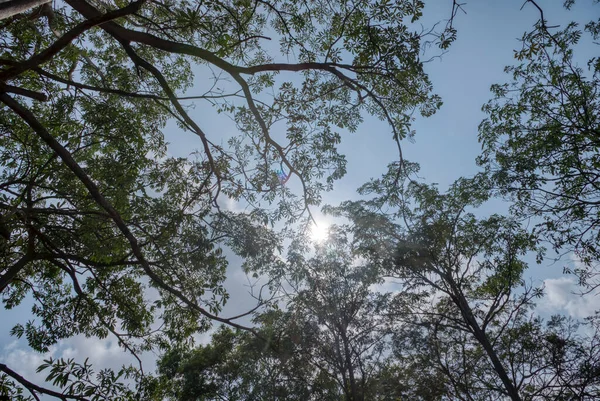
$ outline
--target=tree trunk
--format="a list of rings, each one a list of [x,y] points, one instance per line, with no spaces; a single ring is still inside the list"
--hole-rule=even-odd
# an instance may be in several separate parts
[[[0,0],[0,20],[5,19],[33,8],[50,2],[52,0]]]
[[[352,357],[348,342],[348,340],[345,327],[341,327],[341,334],[344,350],[344,354],[346,363],[348,370],[351,394],[351,401],[362,401],[363,399],[362,395],[359,392],[356,383],[354,368],[352,361]]]
[[[463,317],[473,330],[473,333],[476,339],[484,349],[492,364],[494,369],[501,380],[509,397],[514,401],[521,401],[521,398],[513,382],[509,377],[497,354],[485,333],[481,328],[472,312],[471,308],[462,292],[458,290],[456,284],[452,281],[452,286],[455,293],[455,302],[461,311]]]

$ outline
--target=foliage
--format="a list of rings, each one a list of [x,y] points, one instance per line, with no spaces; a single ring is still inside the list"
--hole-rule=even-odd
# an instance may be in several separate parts
[[[524,384],[521,391],[524,399],[557,400],[594,400],[600,395],[600,372],[598,368],[600,361],[600,354],[598,350],[598,316],[589,317],[583,322],[577,322],[570,318],[556,315],[544,322],[540,317],[513,323],[498,343],[500,353],[511,357],[506,358],[510,370],[520,372],[520,376],[524,378]]]
[[[370,400],[389,399],[394,393],[387,387],[387,379],[392,375],[382,376],[389,349],[389,319],[385,318],[389,296],[370,290],[377,277],[368,265],[360,264],[353,256],[343,232],[336,232],[325,244],[317,246],[316,254],[309,258],[295,261],[287,270],[290,274],[283,302],[286,307],[285,311],[275,308],[256,317],[258,336],[223,328],[213,335],[211,342],[192,351],[173,349],[162,358],[159,367],[160,376],[158,381],[171,399],[181,400],[194,399],[261,400],[267,399],[313,400]]]
[[[599,59],[590,59],[586,70],[577,66],[573,50],[583,36],[574,23],[553,34],[543,17],[514,56],[523,64],[507,68],[514,82],[492,87],[495,98],[483,107],[490,117],[479,126],[485,175],[458,180],[445,192],[412,179],[419,168],[400,157],[384,176],[361,187],[363,199],[324,209],[345,222],[331,227],[328,240],[312,248],[305,236],[292,234],[291,223],[311,220],[311,209],[346,171],[345,157],[337,151],[343,134],[357,130],[366,112],[387,122],[400,152],[400,141],[410,136],[414,112],[428,117],[442,104],[423,69],[420,53],[431,40],[446,50],[457,34],[452,21],[463,5],[453,0],[450,19],[443,31],[414,30],[424,10],[424,1],[352,0],[236,0],[191,2],[187,0],[63,0],[0,20],[0,289],[5,310],[32,304],[31,320],[17,323],[10,332],[40,354],[77,335],[100,340],[111,336],[139,363],[117,369],[94,369],[89,360],[47,358],[37,371],[45,375],[46,387],[0,363],[0,394],[23,400],[45,397],[66,400],[388,400],[593,399],[599,397],[598,317],[580,324],[556,315],[547,322],[529,315],[541,291],[524,282],[525,254],[543,255],[540,233],[558,250],[573,248],[588,266],[597,260],[598,100]],[[227,254],[240,256],[244,272],[268,275],[269,299],[257,298],[253,326],[221,315],[229,295],[223,285],[228,264]],[[172,155],[165,136],[169,122],[197,137],[199,149],[185,156]],[[478,216],[475,211],[495,190],[514,201],[513,216]],[[208,132],[203,122],[224,113],[235,125],[235,132]],[[162,351],[156,377],[144,373],[138,353]],[[208,344],[193,347],[192,338],[221,322]],[[520,225],[521,218],[534,216],[540,223],[532,234]],[[591,21],[584,29],[597,40],[600,22]],[[591,271],[581,270],[582,283],[590,285]],[[278,222],[287,226],[282,234],[272,230]],[[384,292],[391,279],[397,291]]]
[[[504,195],[514,201],[514,213],[521,217],[534,217],[538,230],[559,252],[574,251],[585,264],[592,265],[598,257],[597,245],[600,233],[598,226],[599,177],[598,172],[599,162],[600,104],[598,100],[600,80],[600,60],[595,57],[589,59],[585,67],[581,66],[575,49],[585,33],[574,22],[561,30],[555,31],[547,26],[542,18],[533,31],[522,36],[522,50],[515,51],[515,58],[523,63],[504,69],[513,78],[511,83],[492,85],[493,97],[482,109],[489,115],[479,128],[483,151],[478,161],[493,178],[493,185]],[[598,22],[592,21],[584,27],[589,39],[598,39]],[[595,284],[588,270],[579,271],[582,284]]]
[[[11,334],[25,338],[34,351],[45,352],[59,341],[79,334],[100,339],[112,335],[132,354],[184,340],[194,333],[206,330],[214,320],[242,327],[219,314],[228,296],[222,285],[227,264],[221,250],[226,246],[244,258],[248,268],[270,258],[281,242],[267,227],[280,219],[290,222],[303,215],[345,172],[345,158],[336,151],[343,131],[355,131],[366,112],[388,121],[397,143],[407,135],[410,118],[415,109],[428,116],[440,105],[419,59],[422,35],[408,27],[421,17],[423,5],[421,1],[332,1],[299,3],[295,1],[124,1],[66,0],[42,6],[0,21],[0,197],[2,244],[1,288],[5,308],[12,308],[31,298],[34,320],[16,325]],[[177,158],[169,154],[163,131],[169,118],[198,137],[201,149],[192,157]],[[228,136],[204,131],[192,116],[193,105],[207,105],[234,120],[239,132]],[[299,191],[278,184],[276,167],[284,167],[299,183]],[[251,206],[247,214],[221,210],[221,205],[231,199]],[[208,83],[206,93],[183,96]],[[88,394],[84,388],[71,387],[72,391]]]
[[[423,34],[412,29],[422,13],[422,1],[373,2],[338,0],[299,3],[295,1],[216,1],[154,0],[124,1],[66,0],[45,5],[0,21],[0,260],[0,288],[5,309],[32,303],[32,320],[15,325],[11,334],[24,338],[34,351],[45,352],[62,340],[78,335],[102,339],[111,335],[136,358],[138,353],[185,341],[192,334],[207,330],[214,320],[242,328],[240,324],[219,314],[228,296],[222,285],[227,265],[222,249],[230,249],[244,258],[247,270],[272,259],[282,240],[268,228],[281,219],[289,223],[310,212],[308,207],[319,203],[321,194],[345,173],[345,158],[336,151],[343,132],[356,130],[365,112],[387,121],[397,143],[406,136],[413,111],[430,116],[440,104],[418,58]],[[198,137],[200,150],[182,158],[170,154],[164,131],[170,119]],[[211,115],[193,113],[193,106],[206,106],[218,113],[225,113],[236,123],[237,133],[206,132],[197,121]],[[86,362],[54,360],[47,369],[86,370]],[[69,397],[88,397],[87,384],[66,387]],[[275,170],[284,167],[296,185],[280,186]],[[232,200],[250,208],[243,212],[222,210],[222,205]],[[70,376],[55,384],[80,383],[82,379]],[[25,379],[19,383],[34,392],[42,391]],[[131,374],[134,384],[144,380],[140,374]],[[15,379],[16,373],[5,366],[2,371]],[[90,381],[106,381],[92,375]]]
[[[400,345],[398,359],[409,361],[414,366],[422,362],[413,357],[415,350],[404,346],[412,341],[424,342],[431,351],[429,357],[437,361],[439,370],[447,377],[446,393],[458,397],[475,396],[483,387],[487,396],[520,399],[517,384],[507,373],[506,364],[494,346],[506,329],[508,322],[528,313],[533,299],[542,293],[525,285],[522,274],[527,266],[522,259],[527,252],[542,252],[535,237],[523,229],[513,219],[496,215],[478,219],[469,209],[487,199],[485,187],[481,182],[460,179],[444,194],[435,187],[408,180],[398,195],[393,196],[400,186],[388,187],[402,172],[392,165],[386,177],[373,181],[362,188],[363,194],[372,193],[376,197],[370,201],[348,202],[329,211],[350,218],[352,232],[362,255],[379,268],[384,276],[391,277],[400,284],[400,292],[395,296],[393,309],[403,324],[417,326],[407,329],[402,325],[395,330]],[[391,207],[388,217],[377,211],[384,206]],[[402,224],[395,223],[394,219],[400,219]]]
[[[277,308],[256,318],[258,336],[222,328],[209,344],[192,350],[173,349],[163,357],[156,388],[175,400],[198,399],[329,399],[333,400],[400,399],[433,400],[457,399],[484,400],[507,398],[518,400],[593,399],[598,396],[598,318],[591,318],[582,324],[558,315],[546,322],[531,315],[535,300],[543,291],[532,288],[523,280],[525,252],[541,251],[534,236],[521,228],[514,220],[496,215],[478,219],[468,209],[485,199],[485,186],[461,179],[444,194],[433,187],[413,182],[404,187],[403,224],[394,224],[394,213],[383,215],[380,211],[382,199],[377,196],[370,201],[348,202],[327,212],[349,220],[349,224],[331,226],[328,239],[316,246],[314,255],[303,237],[291,244],[281,290],[284,310]],[[381,189],[386,197],[385,178],[366,185],[363,191]],[[382,276],[394,281],[396,292],[381,292]]]
[[[491,117],[481,125],[484,154],[480,160],[489,170],[473,179],[458,179],[446,192],[413,180],[419,166],[402,160],[391,165],[387,174],[364,185],[360,191],[365,200],[344,202],[341,206],[324,208],[333,218],[344,218],[350,223],[333,227],[328,240],[317,248],[317,259],[309,257],[310,249],[301,241],[291,244],[286,261],[263,267],[275,277],[286,278],[295,295],[280,314],[290,316],[300,332],[291,331],[292,344],[286,350],[302,348],[284,361],[305,357],[303,367],[311,363],[337,377],[340,390],[332,399],[380,399],[543,400],[589,400],[599,397],[598,317],[589,318],[582,324],[558,315],[545,322],[534,314],[535,299],[543,295],[543,289],[530,286],[524,279],[526,256],[534,254],[540,262],[544,253],[538,233],[545,232],[557,250],[567,245],[584,244],[592,255],[595,238],[587,233],[594,228],[593,195],[580,188],[594,183],[571,180],[569,163],[588,156],[592,162],[581,168],[592,177],[596,150],[582,151],[577,147],[563,153],[564,135],[573,141],[593,141],[595,114],[585,115],[596,106],[595,91],[597,66],[590,64],[593,75],[588,81],[572,62],[572,47],[580,40],[573,24],[559,34],[549,36],[543,16],[534,33],[525,37],[529,42],[515,57],[528,62],[511,70],[517,83],[514,88],[494,87],[498,98],[486,107]],[[372,365],[373,381],[362,379],[356,382],[374,383],[373,387],[352,387],[350,367],[363,367],[362,358],[343,364],[344,351],[330,352],[331,344],[344,344],[345,316],[354,316],[355,303],[345,301],[350,288],[361,298],[376,295],[386,300],[379,311],[365,315],[385,316],[377,364]],[[474,209],[488,200],[499,185],[502,194],[514,196],[516,215],[478,217]],[[568,230],[558,230],[550,222],[558,216],[580,225],[576,242],[564,236],[574,233]],[[534,214],[547,220],[533,233],[521,227],[520,218]],[[371,287],[384,277],[394,280],[396,292],[382,295]],[[577,214],[570,214],[574,202],[558,203],[572,195],[585,199],[591,206]],[[282,373],[276,357],[268,366],[277,367],[275,383],[288,383],[288,373]],[[341,256],[331,250],[344,246],[349,257],[329,258],[306,270],[325,255]],[[553,185],[568,196],[549,194],[546,185]],[[354,262],[369,268],[354,276]],[[309,396],[328,399],[309,385]],[[295,322],[310,321],[317,315],[316,325],[301,325]],[[537,201],[550,209],[531,209]],[[347,285],[349,277],[361,277],[360,281]],[[547,177],[565,173],[562,181]],[[267,376],[262,371],[254,380]],[[587,230],[585,218],[592,220]],[[294,370],[305,378],[304,370]],[[593,33],[593,22],[586,27]],[[542,153],[554,146],[553,153]],[[582,115],[589,120],[576,120]]]

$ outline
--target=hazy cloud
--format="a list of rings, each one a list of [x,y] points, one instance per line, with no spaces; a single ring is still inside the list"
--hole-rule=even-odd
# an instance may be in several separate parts
[[[545,295],[538,304],[538,309],[540,313],[547,314],[553,314],[558,313],[563,314],[567,314],[575,318],[584,318],[593,314],[595,311],[600,309],[600,296],[594,294],[590,294],[582,296],[578,294],[581,290],[574,278],[570,277],[561,277],[557,278],[544,279]]]

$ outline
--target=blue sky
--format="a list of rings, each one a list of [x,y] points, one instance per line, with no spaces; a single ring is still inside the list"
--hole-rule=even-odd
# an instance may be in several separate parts
[[[468,14],[458,13],[454,26],[458,29],[458,39],[443,56],[428,63],[425,67],[434,85],[434,91],[442,97],[445,105],[431,118],[417,117],[413,127],[416,131],[415,143],[403,142],[403,152],[406,159],[420,163],[421,173],[426,182],[438,183],[443,189],[461,176],[469,176],[478,172],[474,161],[481,149],[477,139],[477,126],[484,117],[480,107],[490,98],[490,84],[504,82],[510,78],[503,73],[503,66],[514,63],[513,50],[519,47],[518,38],[532,27],[539,17],[538,11],[529,4],[520,10],[524,0],[486,1],[471,1],[463,6]],[[346,177],[336,183],[334,191],[324,195],[324,202],[332,204],[356,197],[356,188],[372,177],[377,177],[385,172],[387,164],[397,159],[397,152],[393,143],[391,131],[387,124],[367,116],[357,132],[344,135],[340,150],[346,155],[348,162]],[[580,317],[600,306],[595,297],[579,298],[569,292],[575,288],[571,279],[560,274],[562,264],[546,264],[532,269],[529,273],[538,283],[546,279],[546,287],[549,292],[542,311],[546,313],[554,310]],[[12,323],[28,312],[26,308],[19,308],[12,312],[2,312],[2,324],[0,328],[0,360],[11,362],[25,374],[32,373],[43,356],[31,353],[24,345],[7,336]],[[126,360],[114,342],[78,338],[63,342],[54,352],[54,357],[83,356],[89,350],[100,365],[119,366]],[[580,0],[571,11],[565,11],[560,0],[539,0],[550,25],[564,25],[572,20],[586,22],[599,16],[600,7],[592,5],[593,0]],[[205,104],[199,104],[191,115],[212,138],[234,132],[236,126],[223,115],[218,115]],[[183,133],[173,124],[169,124],[168,140],[171,144],[169,153],[179,155],[201,148],[199,140],[190,133]],[[231,293],[229,311],[238,310],[246,305],[243,297],[245,278],[236,261],[232,260],[228,282]],[[422,22],[425,25],[448,17],[451,2],[447,0],[432,0],[427,3]],[[484,206],[482,213],[504,212],[508,206],[499,200]],[[583,43],[577,56],[586,61],[598,47]],[[145,359],[151,364],[154,356],[148,355]]]

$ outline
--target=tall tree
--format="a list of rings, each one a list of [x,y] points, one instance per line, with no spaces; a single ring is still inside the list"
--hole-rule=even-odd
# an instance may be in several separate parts
[[[376,268],[369,263],[358,258],[345,227],[331,226],[327,240],[317,245],[315,255],[307,259],[305,246],[298,242],[292,246],[288,255],[289,266],[286,270],[291,276],[288,281],[294,289],[288,306],[293,319],[303,323],[301,344],[310,364],[327,373],[337,384],[342,400],[359,401],[386,398],[379,377],[381,369],[385,364],[390,332],[389,320],[386,314],[390,295],[373,291],[373,287],[381,281]]]
[[[435,187],[408,180],[406,185],[398,185],[398,177],[412,172],[393,164],[387,175],[364,186],[361,192],[379,194],[372,201],[348,202],[337,208],[331,208],[330,212],[343,215],[351,220],[354,237],[367,258],[381,268],[382,274],[399,281],[400,291],[396,298],[401,334],[405,323],[417,326],[414,336],[429,338],[426,342],[448,380],[447,392],[459,398],[469,399],[476,398],[481,389],[489,397],[508,397],[513,400],[521,400],[520,389],[521,384],[508,368],[507,356],[501,353],[496,344],[512,321],[529,312],[534,297],[542,293],[524,286],[522,275],[527,266],[521,258],[528,252],[539,251],[536,238],[521,228],[513,219],[495,215],[485,218],[478,218],[468,209],[478,205],[488,197],[485,183],[460,179],[444,194]],[[380,213],[381,207],[394,207],[395,212],[388,216]],[[410,339],[408,335],[400,334],[403,338]]]
[[[385,381],[394,377],[384,371],[388,361],[390,334],[387,313],[389,295],[373,291],[372,286],[378,282],[378,276],[369,264],[362,263],[354,257],[346,233],[334,228],[328,241],[318,246],[314,255],[307,258],[305,246],[298,241],[291,247],[290,262],[286,269],[286,286],[280,289],[285,293],[280,300],[286,310],[276,309],[260,315],[256,318],[258,337],[242,332],[223,329],[213,336],[211,343],[191,351],[179,348],[173,349],[162,358],[159,365],[160,383],[172,399],[181,400],[223,399],[240,400],[288,399],[293,400],[343,400],[354,401],[391,399],[402,394]]]

